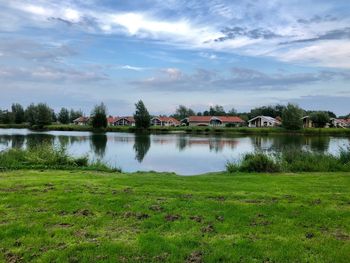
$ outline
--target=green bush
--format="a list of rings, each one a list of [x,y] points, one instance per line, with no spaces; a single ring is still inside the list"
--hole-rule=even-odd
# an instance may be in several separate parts
[[[270,173],[279,172],[281,169],[278,163],[271,156],[264,153],[257,152],[259,153],[247,154],[245,155],[242,162],[240,167],[240,171],[245,172],[265,172]]]
[[[68,154],[65,148],[61,147],[53,147],[52,145],[44,144],[38,146],[25,149],[14,148],[1,152],[0,153],[0,168],[3,169],[40,168],[51,169],[71,169],[76,168],[93,170],[110,171],[118,171],[118,169],[114,169],[105,164],[101,160],[89,162],[88,156],[77,157],[73,157]]]
[[[280,154],[273,156],[260,152],[245,155],[240,163],[227,163],[226,170],[231,173],[239,171],[244,172],[266,172],[270,173],[282,171],[287,172],[327,172],[346,171],[350,171],[350,147],[346,149],[341,149],[338,156],[333,155],[326,153],[305,151],[307,150],[289,149],[283,150]]]

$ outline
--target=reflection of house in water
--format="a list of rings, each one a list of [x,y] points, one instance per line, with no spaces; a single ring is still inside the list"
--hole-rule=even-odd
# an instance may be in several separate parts
[[[112,141],[119,143],[117,142],[122,143],[133,143],[135,141],[135,137],[130,137],[132,136],[128,137],[112,136],[113,137],[108,137],[108,140],[114,140]]]
[[[269,137],[261,136],[253,136],[255,137],[250,137],[252,144],[256,152],[258,150],[269,151],[273,149],[274,143],[273,138]]]
[[[239,143],[239,141],[225,138],[218,137],[198,138],[193,137],[189,136],[179,136],[178,139],[177,145],[180,150],[182,150],[188,147],[197,146],[208,146],[210,151],[214,150],[214,151],[218,152],[223,150],[225,147],[229,147],[233,150]]]

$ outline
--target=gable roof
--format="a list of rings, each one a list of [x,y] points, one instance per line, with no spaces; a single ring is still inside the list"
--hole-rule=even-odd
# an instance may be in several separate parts
[[[171,122],[177,124],[181,124],[179,123],[181,122],[176,119],[172,117],[158,116],[160,117],[153,117],[152,120],[155,119],[157,119],[162,122]]]
[[[90,118],[88,117],[81,116],[76,119],[72,121],[74,122],[88,122]]]
[[[132,123],[136,121],[135,120],[133,116],[126,116],[122,117],[117,117],[114,122],[115,122],[119,121],[123,119],[127,120],[127,121]]]
[[[268,116],[257,116],[248,121],[249,122],[253,121],[259,118],[264,119],[271,122],[280,123],[280,121],[272,117]]]

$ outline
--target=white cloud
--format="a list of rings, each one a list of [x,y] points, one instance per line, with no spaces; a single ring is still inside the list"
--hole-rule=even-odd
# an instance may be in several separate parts
[[[307,63],[310,65],[316,65],[328,67],[341,68],[345,68],[350,69],[350,41],[344,40],[335,40],[333,41],[324,41],[303,47],[280,52],[272,53],[275,56],[280,60],[288,62]]]
[[[6,7],[21,11],[20,15],[24,17],[22,24],[26,26],[32,22],[36,26],[41,27],[57,25],[57,21],[62,21],[68,24],[76,24],[79,29],[88,32],[125,35],[129,37],[156,40],[160,43],[196,50],[205,50],[208,54],[212,51],[220,51],[249,56],[272,56],[278,60],[290,62],[306,62],[312,65],[341,68],[349,68],[348,55],[349,55],[350,37],[327,42],[316,41],[312,43],[293,43],[299,41],[315,38],[336,30],[349,27],[350,19],[344,12],[341,17],[336,9],[336,4],[332,4],[325,0],[320,0],[317,6],[310,0],[303,1],[303,6],[296,0],[289,2],[277,0],[254,1],[247,3],[243,0],[239,6],[236,1],[225,1],[221,0],[209,1],[200,4],[192,1],[179,0],[157,1],[157,4],[141,10],[133,9],[122,11],[118,8],[108,9],[94,1],[89,1],[81,6],[78,1],[62,0],[59,4],[55,1],[47,1],[41,0],[24,2],[17,0],[2,4]],[[13,18],[17,15],[16,11],[9,17],[8,10],[0,12],[0,22],[10,24],[0,26],[6,30],[17,29],[20,20]],[[242,32],[223,32],[227,27],[242,28]],[[215,59],[215,55],[208,55],[207,59]],[[280,46],[283,42],[291,43],[287,46]],[[171,15],[162,12],[167,12],[173,8]],[[6,21],[1,19],[6,14]]]

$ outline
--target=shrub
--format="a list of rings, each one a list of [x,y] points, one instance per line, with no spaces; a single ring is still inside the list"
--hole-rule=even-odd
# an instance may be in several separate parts
[[[327,153],[313,152],[297,149],[284,149],[279,155],[273,156],[260,152],[245,155],[240,163],[237,164],[233,163],[227,163],[226,170],[231,173],[239,171],[246,172],[270,172],[270,173],[282,171],[287,172],[325,172],[346,171],[350,171],[350,146],[349,148],[340,150],[339,156],[335,156]]]

